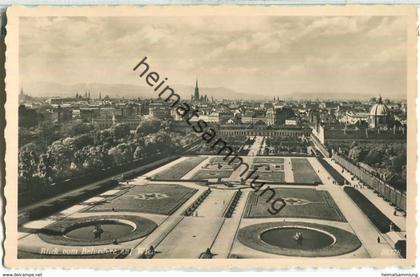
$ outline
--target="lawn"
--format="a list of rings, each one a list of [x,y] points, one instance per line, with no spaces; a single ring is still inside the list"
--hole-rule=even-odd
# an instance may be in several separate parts
[[[198,171],[192,178],[193,179],[210,179],[225,178],[229,178],[233,172],[237,167],[239,163],[240,162],[236,160],[232,164],[228,164],[230,159],[224,160],[223,161],[223,157],[212,157],[209,161],[209,163],[203,168]]]
[[[256,163],[252,164],[251,170],[253,170],[257,169],[259,173],[260,172],[273,172],[284,171],[284,165],[282,164],[273,164]]]
[[[194,157],[188,157],[184,160],[154,175],[152,178],[156,180],[178,180],[180,179],[189,172],[206,159],[208,159],[205,157],[196,156]]]
[[[238,166],[240,162],[238,159],[234,159],[232,163],[229,164],[232,158],[230,157],[229,157],[225,160],[224,161],[224,157],[212,157],[209,162],[209,165],[218,166],[219,164],[223,167],[229,167],[233,168],[233,171]]]
[[[254,158],[251,170],[257,169],[255,176],[258,176],[257,180],[263,181],[285,183],[284,166],[283,164],[284,160],[283,158],[273,158],[269,157],[267,158]]]
[[[268,157],[256,157],[258,158],[254,158],[253,163],[265,163],[280,164],[284,163],[284,158]]]
[[[117,211],[121,211],[140,212],[170,215],[194,194],[198,190],[178,185],[170,184],[149,184],[151,185],[140,186],[136,186],[129,190],[121,196],[111,200],[108,202],[95,206],[85,211],[90,212],[96,212],[111,211],[113,208]]]
[[[266,181],[273,182],[284,183],[285,181],[285,177],[284,172],[265,172],[259,171],[253,176],[258,176],[257,180],[260,181]]]
[[[322,219],[340,221],[346,221],[338,207],[328,192],[313,189],[277,188],[273,199],[281,197],[286,204],[277,214],[273,215],[269,213],[269,210],[273,211],[271,207],[272,202],[266,203],[271,194],[267,192],[261,196],[261,192],[252,191],[248,199],[246,210],[244,216],[248,218],[281,217],[311,218],[318,219]],[[277,202],[276,208],[280,206],[281,202]]]
[[[229,178],[233,172],[232,170],[200,170],[191,178],[195,180],[208,179],[227,178]]]
[[[229,165],[225,163],[220,163],[212,164],[210,163],[203,167],[203,169],[210,170],[215,170],[215,171],[219,170],[223,171],[224,170],[229,171],[227,170],[233,171],[235,164]]]
[[[212,157],[209,162],[211,164],[223,163],[227,163],[232,159],[229,157],[225,160],[224,161],[224,157]]]
[[[292,165],[294,180],[295,183],[306,184],[321,183],[321,181],[309,162],[306,158],[292,158],[291,161],[292,161]]]
[[[397,231],[400,229],[385,215],[372,203],[361,193],[357,190],[352,187],[344,187],[344,190],[347,194],[367,216],[374,225],[383,233],[389,232],[391,222],[395,225],[395,230]]]

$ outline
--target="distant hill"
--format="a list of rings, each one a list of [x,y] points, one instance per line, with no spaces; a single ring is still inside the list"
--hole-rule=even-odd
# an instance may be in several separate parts
[[[37,83],[30,83],[24,84],[23,88],[26,94],[33,96],[38,96],[51,97],[55,96],[64,97],[73,96],[77,93],[84,95],[89,90],[92,98],[97,98],[100,91],[103,97],[107,95],[111,97],[139,98],[153,98],[157,97],[157,93],[150,87],[146,85],[116,84],[94,83],[62,84],[51,82],[39,82]],[[280,94],[266,94],[262,92],[258,94],[251,94],[243,93],[224,87],[200,87],[200,94],[203,95],[207,94],[208,98],[220,99],[243,100],[270,100],[274,97],[279,97],[284,100],[292,99],[299,100],[313,100],[317,99],[324,100],[338,100],[342,99],[353,100],[365,100],[374,97],[378,97],[378,95],[370,93],[352,92],[309,92],[299,91],[283,92]],[[189,99],[194,91],[194,86],[190,86],[181,84],[168,84],[180,95],[182,99]],[[387,97],[385,94],[381,96]]]

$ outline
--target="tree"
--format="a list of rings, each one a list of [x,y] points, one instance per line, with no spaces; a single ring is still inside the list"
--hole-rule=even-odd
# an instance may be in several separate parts
[[[131,144],[129,143],[122,143],[118,145],[117,146],[117,147],[120,151],[122,155],[124,162],[128,162],[132,160],[133,158],[133,148]]]
[[[75,138],[71,137],[68,137],[62,140],[62,144],[68,147],[75,148]]]
[[[27,149],[22,150],[24,151],[20,151],[19,155],[19,159],[18,168],[19,176],[22,176],[26,181],[30,181],[35,173],[37,169],[38,160],[36,155],[34,151],[31,151]]]
[[[85,163],[85,165],[87,168],[95,170],[102,169],[105,167],[105,162],[106,158],[103,155],[103,153],[100,147],[90,146],[91,147],[86,147],[87,151],[87,155]]]
[[[33,136],[37,138],[36,143],[40,145],[45,149],[52,143],[57,140],[63,137],[58,130],[59,128],[58,126],[51,123],[52,122],[48,122],[44,121],[46,122],[41,122],[37,128],[36,128]]]
[[[113,161],[112,162],[112,157],[108,154],[109,148],[104,145],[101,145],[97,146],[97,153],[99,154],[100,158],[101,159],[103,164],[103,168],[106,168],[111,166]]]
[[[86,123],[81,122],[83,121],[77,120],[79,121],[74,121],[70,123],[63,126],[62,131],[64,136],[72,137],[84,134],[91,132],[94,128],[92,124]]]
[[[374,147],[370,149],[370,150],[364,159],[366,163],[370,165],[374,165],[381,162],[383,158],[383,151],[378,147],[374,146]]]
[[[134,152],[133,157],[135,159],[139,159],[143,157],[144,155],[144,148],[141,146],[137,146]]]
[[[403,152],[397,155],[392,158],[391,157],[391,161],[393,169],[397,171],[401,171],[403,166],[405,166],[407,162],[406,159],[406,154],[407,153]]]
[[[159,120],[154,119],[151,119],[147,120],[141,121],[136,130],[136,133],[138,137],[144,137],[150,134],[153,134],[159,131],[161,127],[161,121]]]
[[[126,124],[118,124],[116,125],[115,125],[110,128],[110,132],[115,141],[126,137],[130,134],[130,130],[128,125]]]
[[[74,154],[74,158],[73,161],[77,168],[79,169],[83,169],[84,165],[84,164],[88,158],[88,147],[84,147],[81,149],[76,150]]]
[[[73,147],[69,145],[65,145],[60,141],[56,141],[49,146],[49,151],[54,159],[53,160],[53,167],[56,173],[56,177],[65,177],[69,174],[70,166],[73,160],[74,156],[74,151]]]
[[[52,176],[53,159],[51,153],[49,152],[46,153],[48,154],[43,154],[40,156],[40,160],[39,162],[37,171],[39,176],[45,179],[45,182],[48,182]]]
[[[84,147],[85,146],[93,145],[93,138],[88,134],[82,134],[84,135],[80,135],[74,138],[74,145],[75,149],[80,149]]]
[[[173,146],[172,143],[172,137],[166,132],[158,132],[156,135],[156,143],[160,146],[164,146],[169,147]],[[171,145],[168,145],[169,144]]]
[[[21,147],[29,143],[30,143],[36,139],[36,137],[33,132],[28,129],[23,127],[19,127],[18,133],[19,139],[18,137],[19,147]]]
[[[363,147],[359,146],[355,145],[357,146],[351,148],[349,151],[348,157],[352,160],[356,162],[359,162],[363,160],[365,155],[366,155],[365,151],[364,151]]]
[[[104,144],[106,143],[111,144],[113,143],[113,139],[110,128],[105,130],[102,130],[99,135],[99,140],[98,144]]]
[[[18,110],[19,114],[18,119],[19,119],[18,126],[21,127],[27,127],[25,128],[35,127],[38,123],[38,114],[35,109],[30,109],[23,105],[20,105]]]
[[[116,147],[112,147],[108,152],[109,154],[112,158],[115,164],[120,164],[125,163],[132,160],[133,156],[133,154],[129,145],[125,143],[120,143],[122,144],[118,144]]]
[[[40,156],[38,155],[43,152],[43,150],[39,145],[32,142],[27,144],[26,144],[19,149],[19,153],[21,151],[27,151],[31,152],[32,150],[36,156]]]

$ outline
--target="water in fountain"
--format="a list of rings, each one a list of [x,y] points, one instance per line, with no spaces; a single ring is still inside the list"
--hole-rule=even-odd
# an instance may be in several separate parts
[[[133,227],[129,225],[117,222],[105,222],[100,224],[92,222],[92,224],[86,225],[73,229],[69,231],[64,235],[67,237],[72,238],[80,240],[109,240],[117,239],[123,236],[128,234],[133,231]],[[96,236],[95,233],[97,234],[100,231],[100,235]]]
[[[276,246],[283,248],[297,249],[306,250],[312,250],[322,248],[330,245],[335,241],[332,237],[322,232],[316,230],[296,227],[283,227],[266,231],[261,234],[261,240],[271,245]]]

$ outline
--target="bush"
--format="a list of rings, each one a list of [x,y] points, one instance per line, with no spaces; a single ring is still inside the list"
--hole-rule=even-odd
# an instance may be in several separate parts
[[[234,211],[242,194],[242,191],[238,190],[239,191],[236,191],[231,203],[230,202],[229,207],[226,212],[224,216],[226,218],[231,218]]]
[[[379,229],[381,233],[385,233],[389,232],[391,222],[395,226],[393,230],[399,231],[399,228],[385,215],[360,192],[352,187],[345,187],[344,190],[346,193],[357,205],[367,216],[374,225]]]
[[[193,215],[193,213],[198,207],[207,197],[211,192],[211,191],[212,190],[208,189],[202,193],[197,199],[198,200],[194,201],[192,205],[190,205],[184,213],[184,216],[189,216]]]

